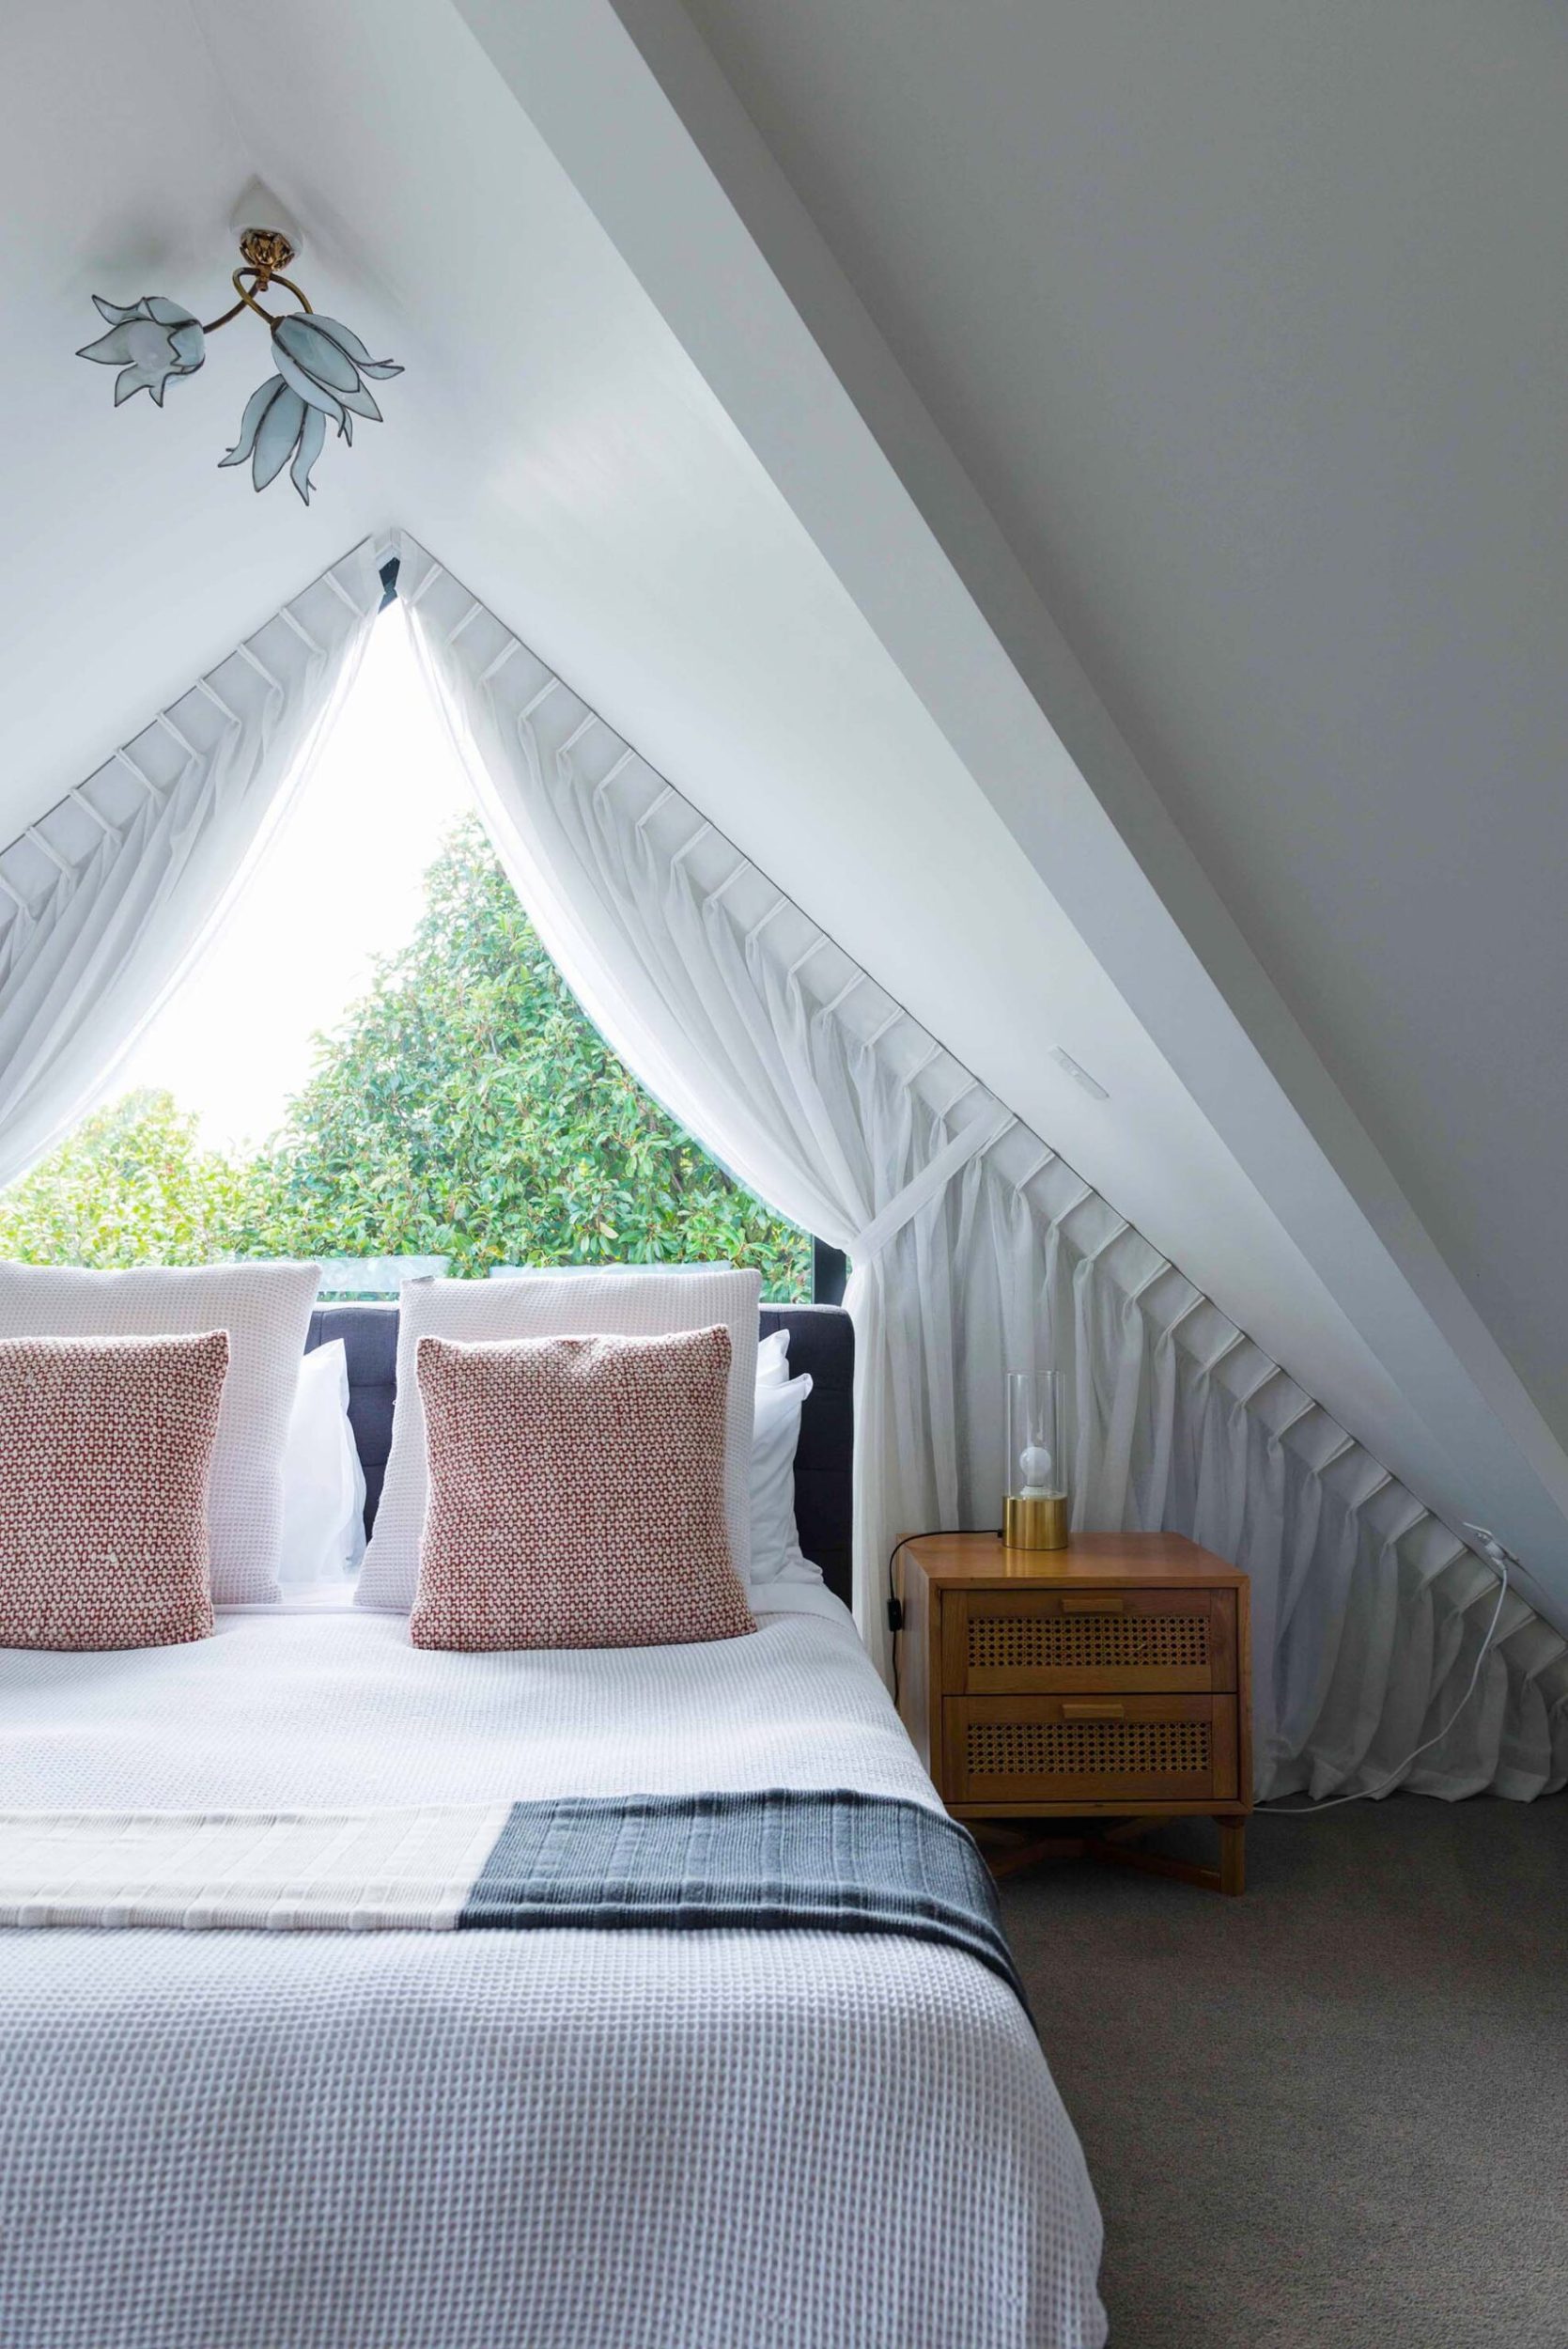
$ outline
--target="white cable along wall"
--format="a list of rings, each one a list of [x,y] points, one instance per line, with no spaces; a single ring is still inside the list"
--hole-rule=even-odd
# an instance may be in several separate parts
[[[1185,1532],[1252,1576],[1260,1793],[1345,1790],[1376,1781],[1437,1727],[1464,1690],[1498,1590],[1490,1570],[1037,1136],[1027,1129],[460,584],[406,538],[399,584],[424,662],[471,773],[489,829],[547,944],[597,1024],[672,1112],[778,1210],[849,1252],[858,1345],[858,1614],[869,1646],[885,1663],[881,1574],[893,1540],[924,1526],[995,1523],[1002,1485],[1002,1372],[1050,1359],[1064,1379],[1075,1526]],[[1476,1702],[1405,1777],[1409,1787],[1451,1797],[1485,1790],[1526,1798],[1568,1780],[1568,1643],[1511,1595]]]

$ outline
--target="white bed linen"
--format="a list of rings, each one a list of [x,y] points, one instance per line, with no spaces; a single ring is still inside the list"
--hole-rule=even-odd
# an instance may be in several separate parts
[[[0,1933],[0,2338],[8,2349],[1096,2349],[1099,2219],[1079,2149],[1028,2023],[1007,1988],[967,1955],[902,1939],[807,1934],[536,1933],[313,1935],[60,1931]],[[170,1649],[76,1656],[0,1651],[0,1807],[172,1808],[507,1799],[550,1794],[844,1784],[935,1800],[842,1609],[818,1590],[810,1613],[771,1614],[753,1638],[665,1650],[458,1657],[413,1650],[403,1621],[348,1608],[225,1611],[213,1640]]]

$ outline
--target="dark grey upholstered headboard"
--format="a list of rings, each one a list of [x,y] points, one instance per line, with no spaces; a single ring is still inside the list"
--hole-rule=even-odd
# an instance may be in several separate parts
[[[815,1383],[803,1411],[795,1471],[796,1513],[802,1550],[821,1568],[827,1585],[848,1605],[852,1595],[853,1330],[846,1311],[834,1306],[764,1306],[760,1313],[760,1335],[788,1328],[790,1371],[810,1374]],[[349,1415],[366,1481],[366,1529],[373,1525],[390,1448],[396,1389],[397,1308],[391,1303],[319,1306],[312,1315],[305,1350],[339,1339],[345,1341],[349,1386]]]

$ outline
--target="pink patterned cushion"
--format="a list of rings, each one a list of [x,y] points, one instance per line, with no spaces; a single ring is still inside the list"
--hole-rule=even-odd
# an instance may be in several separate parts
[[[725,1327],[653,1337],[561,1337],[468,1346],[423,1336],[416,1350],[429,1486],[411,1638],[421,1647],[468,1649],[628,1647],[728,1639],[756,1628],[732,1557],[725,1515],[725,1444],[731,1340]]]
[[[151,1646],[200,1639],[212,1631],[206,1492],[230,1349],[225,1331],[194,1336],[17,1338],[0,1341],[0,1646],[78,1650]]]

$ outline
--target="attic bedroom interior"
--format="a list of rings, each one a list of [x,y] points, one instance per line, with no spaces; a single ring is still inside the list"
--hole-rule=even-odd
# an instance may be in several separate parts
[[[6,16],[0,938],[0,2349],[1561,2349],[1567,2339],[1568,1259],[1563,1250],[1568,521],[1568,20],[1547,0],[14,0]]]

